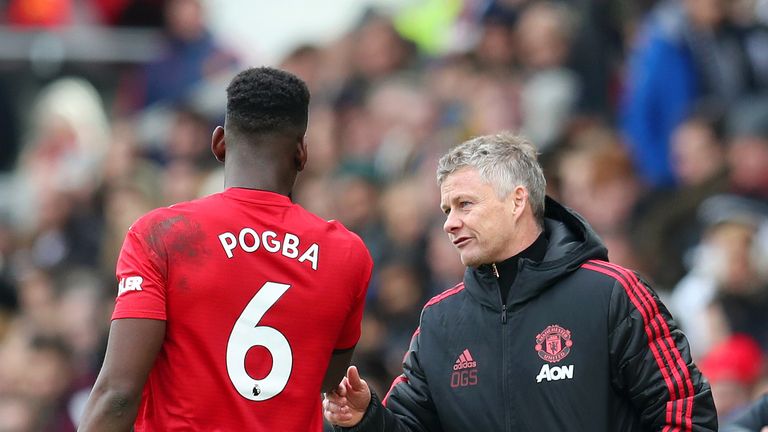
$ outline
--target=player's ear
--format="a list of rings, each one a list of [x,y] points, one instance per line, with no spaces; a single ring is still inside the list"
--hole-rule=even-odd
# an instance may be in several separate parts
[[[297,145],[295,156],[295,160],[297,171],[302,171],[306,164],[308,156],[307,146],[306,135],[302,135],[299,139]]]
[[[223,126],[217,126],[214,130],[212,135],[211,144],[211,149],[216,159],[220,162],[224,162],[225,158],[226,150],[225,135]]]

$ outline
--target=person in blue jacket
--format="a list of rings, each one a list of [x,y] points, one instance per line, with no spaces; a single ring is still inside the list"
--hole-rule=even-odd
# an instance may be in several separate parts
[[[628,60],[628,74],[620,109],[620,123],[640,175],[652,188],[673,186],[674,178],[670,161],[670,138],[673,130],[698,106],[703,105],[724,108],[735,102],[755,85],[752,65],[744,49],[740,32],[726,21],[727,2],[720,0],[668,0],[657,4],[643,24]]]

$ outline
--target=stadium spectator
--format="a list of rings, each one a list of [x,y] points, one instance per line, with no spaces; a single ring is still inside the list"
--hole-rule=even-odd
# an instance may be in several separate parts
[[[204,5],[201,0],[167,0],[163,6],[167,39],[161,56],[134,73],[126,75],[119,91],[117,107],[120,112],[130,114],[140,109],[159,103],[171,106],[191,102],[195,91],[219,77],[228,75],[236,69],[239,61],[233,53],[221,47],[206,27]]]
[[[674,181],[670,159],[670,139],[673,131],[691,112],[696,105],[704,103],[725,107],[732,106],[737,100],[755,89],[751,76],[752,66],[744,48],[739,32],[727,19],[727,2],[722,0],[661,1],[649,16],[635,42],[633,51],[628,61],[629,74],[621,112],[622,126],[640,175],[650,186],[659,187],[672,185]]]
[[[744,335],[736,334],[716,345],[701,359],[700,364],[702,373],[711,384],[713,397],[718,410],[718,415],[723,423],[727,424],[750,404],[752,396],[752,391],[760,376],[763,364],[763,356],[759,346],[752,338]]]
[[[550,151],[563,137],[569,121],[573,118],[581,89],[579,78],[576,73],[566,67],[571,48],[575,24],[572,11],[564,5],[547,2],[540,2],[531,5],[523,10],[516,27],[515,34],[520,52],[520,59],[523,64],[523,80],[520,93],[521,131],[533,141],[542,152]]]
[[[674,131],[671,143],[671,157],[672,167],[677,186],[666,190],[658,190],[644,197],[638,205],[632,218],[632,239],[637,248],[643,267],[648,274],[652,274],[659,288],[669,292],[686,273],[685,258],[702,235],[702,226],[697,221],[697,211],[701,203],[709,197],[726,192],[730,189],[725,158],[726,151],[719,119],[707,114],[701,113],[693,115],[681,123]]]
[[[30,400],[22,396],[5,394],[7,395],[0,396],[0,430],[7,431],[30,432],[41,429],[37,415],[40,412]]]
[[[631,161],[614,130],[598,126],[584,128],[573,134],[566,148],[559,152],[559,163],[557,168],[558,192],[564,205],[572,208],[587,219],[608,248],[611,261],[627,267],[636,267],[637,260],[629,234],[629,221],[633,211],[643,192]]]
[[[14,176],[14,189],[7,199],[14,204],[10,207],[15,225],[27,235],[42,227],[41,219],[46,218],[53,223],[53,213],[58,213],[66,219],[65,210],[59,209],[56,204],[51,208],[41,209],[44,200],[64,200],[67,205],[80,204],[79,211],[88,208],[89,194],[99,186],[101,165],[107,152],[107,143],[110,126],[100,95],[92,84],[81,78],[66,77],[55,80],[42,89],[35,100],[28,120],[32,126],[21,149]],[[76,252],[70,247],[69,252]]]
[[[729,134],[727,158],[729,168],[732,190],[736,193],[759,200],[768,200],[768,97],[746,98],[738,104],[730,114],[728,124]]]
[[[768,274],[763,263],[766,247],[760,233],[768,226],[768,207],[762,203],[733,195],[718,195],[704,200],[699,209],[698,222],[704,226],[701,241],[691,251],[692,266],[690,271],[675,287],[670,298],[669,305],[679,323],[690,339],[694,356],[698,358],[708,352],[712,346],[725,340],[733,333],[743,333],[751,336],[767,349],[768,323],[764,312],[768,305]]]
[[[721,429],[722,432],[768,432],[768,394],[765,394],[757,400],[752,403],[748,409],[743,412],[734,420]]]

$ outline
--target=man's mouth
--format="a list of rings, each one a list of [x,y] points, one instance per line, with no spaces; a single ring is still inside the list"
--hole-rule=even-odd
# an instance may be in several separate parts
[[[453,240],[453,243],[455,247],[459,248],[463,246],[471,240],[471,238],[469,237],[458,237]]]

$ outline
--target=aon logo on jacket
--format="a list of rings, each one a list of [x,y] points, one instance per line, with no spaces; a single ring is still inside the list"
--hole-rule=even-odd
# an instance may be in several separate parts
[[[552,366],[551,368],[549,364],[544,364],[536,378],[536,382],[539,383],[544,380],[549,381],[555,381],[565,379],[572,379],[573,375],[574,365],[560,366]]]

